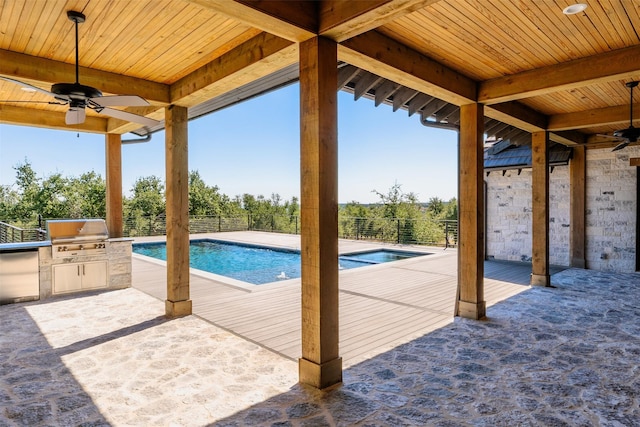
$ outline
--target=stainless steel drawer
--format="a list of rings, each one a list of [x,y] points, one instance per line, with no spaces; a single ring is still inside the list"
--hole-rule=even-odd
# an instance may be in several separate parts
[[[5,252],[0,252],[0,304],[4,304],[23,301],[39,299],[39,273],[38,250],[27,250],[29,251]]]

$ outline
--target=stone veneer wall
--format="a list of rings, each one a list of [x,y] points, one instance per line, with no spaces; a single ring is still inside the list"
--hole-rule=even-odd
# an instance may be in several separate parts
[[[517,170],[507,171],[503,177],[502,171],[492,172],[485,179],[487,191],[487,258],[492,259],[531,262],[532,252],[531,219],[532,215],[531,178],[531,169],[523,169],[519,175]],[[550,177],[550,263],[557,265],[569,265],[569,166],[555,167]]]
[[[629,166],[629,157],[640,157],[640,147],[634,146],[614,153],[610,149],[594,150],[587,150],[587,199],[586,204],[587,268],[602,271],[629,272],[635,271],[637,189],[637,168]]]
[[[627,147],[624,151],[613,152],[609,149],[587,150],[586,245],[587,268],[602,271],[635,272],[636,218],[636,168],[629,166],[629,157],[640,157],[640,147]],[[503,176],[501,172],[492,172],[485,180],[487,191],[487,258],[493,259],[531,262],[531,169],[523,169],[519,175],[517,170],[509,171]],[[550,176],[550,264],[569,266],[569,233],[570,227],[569,202],[570,182],[568,166],[555,167]]]

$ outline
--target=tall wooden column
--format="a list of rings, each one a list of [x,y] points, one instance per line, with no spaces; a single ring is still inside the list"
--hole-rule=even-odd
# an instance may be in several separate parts
[[[549,261],[549,171],[548,132],[534,132],[532,136],[532,263],[531,286],[550,286]]]
[[[106,158],[106,222],[110,237],[116,238],[123,237],[123,219],[122,176],[121,145],[121,134],[106,134],[105,140]]]
[[[586,220],[585,216],[586,208],[586,148],[583,146],[575,146],[573,149],[572,158],[569,165],[570,173],[570,263],[571,267],[586,268],[586,250],[585,252]]]
[[[338,351],[339,334],[338,321],[338,245],[337,194],[337,45],[334,41],[319,37],[300,43],[301,137],[301,209],[302,327],[302,356],[299,361],[299,381],[321,389],[342,382],[342,361]]]
[[[189,280],[189,235],[188,212],[188,128],[187,108],[171,105],[165,109],[165,120],[166,188],[167,254],[167,298],[165,305],[167,317],[177,317],[192,314],[192,303],[190,299]]]
[[[461,107],[460,125],[459,160],[459,233],[458,266],[458,299],[456,305],[456,315],[467,318],[480,319],[486,316],[486,304],[484,300],[484,282],[485,220],[483,146],[484,120],[483,104],[470,104]]]

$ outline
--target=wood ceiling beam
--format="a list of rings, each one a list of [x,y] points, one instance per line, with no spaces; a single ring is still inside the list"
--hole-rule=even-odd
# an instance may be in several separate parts
[[[301,42],[317,35],[317,3],[308,1],[289,1],[275,0],[269,1],[257,0],[187,0],[190,2],[212,10],[228,17],[282,38],[296,42]]]
[[[66,113],[49,111],[49,110],[19,107],[6,104],[0,104],[0,123],[25,126],[29,126],[72,131],[78,131],[103,134],[107,132],[108,123],[106,118],[96,117],[87,115],[84,123],[77,125],[70,126],[65,123],[65,119]]]
[[[75,65],[0,49],[0,74],[17,79],[23,79],[42,82],[45,86],[45,90],[49,90],[51,84],[61,82],[75,82]],[[169,103],[169,86],[159,83],[124,75],[83,67],[79,67],[80,83],[97,88],[105,94],[136,94],[155,104],[165,105]]]
[[[548,117],[518,102],[506,102],[485,107],[485,116],[499,121],[529,132],[537,132],[546,130],[548,122]]]
[[[385,78],[456,105],[462,105],[474,103],[476,99],[476,82],[453,70],[375,31],[371,31],[340,43],[338,50],[339,59]]]
[[[583,134],[578,131],[558,131],[554,132],[549,132],[549,139],[554,142],[568,146],[583,145],[587,142],[587,135]]]
[[[172,84],[170,91],[172,104],[188,107],[194,106],[235,89],[297,62],[298,58],[298,45],[288,40],[266,33],[262,33]]]
[[[319,6],[319,34],[340,42],[374,29],[402,16],[427,6],[439,0],[367,0],[355,1],[333,0],[323,0]]]
[[[548,130],[548,117],[518,102],[513,101],[503,103],[490,105],[485,107],[485,116],[499,121],[526,131],[531,133]],[[550,132],[549,139],[554,142],[566,145],[584,144],[585,140],[585,136],[578,132]]]
[[[616,50],[575,60],[486,81],[479,83],[478,89],[478,102],[489,104],[511,101],[561,91],[568,90],[593,84],[614,81],[629,78],[640,73],[640,46],[632,46],[632,47]]]
[[[629,105],[609,107],[578,112],[553,115],[549,117],[549,130],[556,130],[577,129],[618,124],[625,125],[629,125]],[[640,104],[634,104],[633,109],[634,111],[633,120],[640,120]]]

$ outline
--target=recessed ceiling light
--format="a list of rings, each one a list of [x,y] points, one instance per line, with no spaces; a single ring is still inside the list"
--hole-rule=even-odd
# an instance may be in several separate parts
[[[585,10],[588,6],[587,4],[583,3],[578,3],[576,4],[570,5],[563,9],[563,13],[566,15],[571,15],[579,13]]]
[[[20,89],[26,92],[35,92],[37,91],[33,88],[27,87],[23,87]]]

